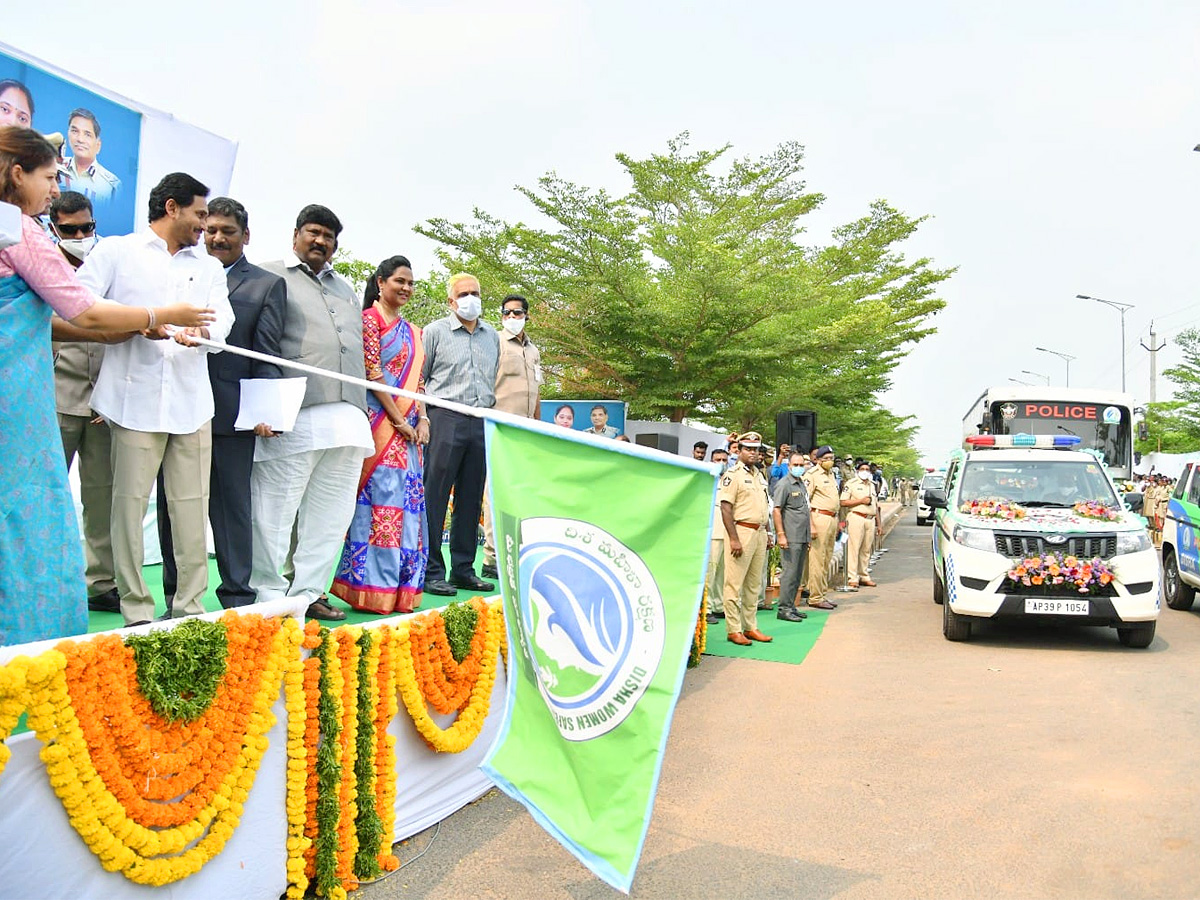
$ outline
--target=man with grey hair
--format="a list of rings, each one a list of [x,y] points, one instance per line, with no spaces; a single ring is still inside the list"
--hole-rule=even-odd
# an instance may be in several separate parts
[[[429,557],[425,586],[427,594],[454,596],[459,588],[479,592],[495,590],[495,584],[478,578],[473,568],[478,546],[478,528],[486,471],[483,419],[428,404],[430,439],[424,474],[429,536]],[[492,408],[496,401],[495,389],[500,353],[499,338],[495,329],[483,320],[480,282],[471,274],[459,273],[448,280],[448,315],[424,328],[425,359],[422,372],[427,395],[473,407]],[[456,499],[450,534],[451,565],[448,574],[440,545],[452,488]]]

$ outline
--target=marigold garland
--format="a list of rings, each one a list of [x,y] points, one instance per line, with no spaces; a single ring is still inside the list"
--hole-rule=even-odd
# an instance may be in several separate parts
[[[341,773],[339,797],[340,809],[338,827],[337,875],[343,890],[352,890],[358,886],[354,874],[354,862],[357,852],[357,841],[355,825],[357,817],[357,785],[356,778],[358,703],[358,669],[359,651],[358,640],[362,629],[358,626],[345,626],[334,631],[342,682],[342,714],[340,739]]]
[[[21,655],[7,665],[0,668],[0,772],[2,774],[11,756],[11,751],[5,742],[27,706],[26,670],[31,660],[27,657]]]
[[[306,855],[312,840],[306,835],[307,811],[306,791],[308,770],[308,746],[305,742],[309,718],[305,685],[308,674],[305,661],[298,652],[291,655],[285,677],[285,702],[288,716],[287,729],[287,773],[286,777],[287,855],[286,867],[288,884],[286,895],[290,900],[302,900],[308,887],[308,877],[306,871]],[[310,632],[306,624],[300,646],[310,646]],[[311,719],[316,722],[315,710]],[[308,624],[319,626],[315,621]]]
[[[427,624],[414,619],[396,629],[397,684],[400,696],[419,733],[431,748],[440,752],[461,752],[471,745],[481,731],[489,709],[491,692],[495,678],[502,632],[504,625],[498,601],[489,604],[475,597],[472,601],[479,614],[479,628],[485,629],[481,645],[477,647],[478,631],[472,642],[472,651],[458,667],[446,665],[444,655],[430,652],[437,644],[437,634],[430,635]],[[460,685],[456,683],[446,684],[446,677],[458,679],[468,672],[477,672],[457,717],[450,727],[443,729],[431,718],[426,704],[434,701],[425,691],[442,695],[438,700],[446,701],[445,686],[457,691]],[[442,663],[440,673],[435,671],[428,657],[433,657]],[[417,659],[421,660],[425,670],[418,674]]]
[[[707,586],[703,591],[692,643],[687,664],[687,668],[693,668],[699,665],[701,657],[705,651],[706,645],[708,597]]]
[[[210,764],[198,786],[217,789],[188,821],[167,827],[146,826],[129,814],[122,800],[139,806],[127,789],[133,750],[126,742],[137,735],[127,717],[132,713],[142,724],[142,731],[173,730],[147,706],[112,703],[108,707],[88,708],[86,690],[73,676],[94,674],[92,667],[80,664],[103,646],[118,664],[127,664],[126,655],[100,638],[79,644],[68,641],[31,662],[25,671],[29,690],[29,725],[45,745],[41,752],[53,788],[62,801],[72,825],[108,871],[119,871],[137,884],[162,885],[190,876],[221,851],[240,821],[244,804],[268,743],[265,735],[275,722],[271,709],[299,640],[299,627],[291,620],[265,620],[257,616],[225,616],[241,635],[268,627],[275,633],[252,654],[231,648],[226,675],[210,709],[199,720],[180,727],[180,731],[206,721],[209,727],[196,730],[195,739],[210,750],[218,743],[240,745],[226,772],[221,772],[224,763]],[[178,732],[169,739],[162,738],[159,756],[177,764],[190,755]],[[124,736],[105,746],[91,745],[85,735],[102,736],[101,718],[111,724],[113,733]],[[106,683],[106,697],[121,698],[129,678]],[[230,710],[245,708],[245,729],[237,741],[230,732],[243,724]],[[176,802],[193,809],[198,805],[190,793]],[[256,683],[249,706],[239,704]],[[167,779],[178,777],[178,772],[166,772]],[[106,778],[122,797],[115,796]],[[227,713],[224,722],[217,710]]]
[[[354,823],[357,852],[354,858],[353,871],[359,880],[375,879],[380,873],[379,852],[382,835],[382,828],[376,803],[372,801],[376,793],[376,761],[375,712],[379,704],[377,685],[373,675],[377,673],[380,654],[380,636],[365,628],[357,641],[359,650],[358,669],[356,756],[354,771],[356,786],[357,814]]]
[[[396,767],[395,738],[388,729],[398,710],[395,663],[395,633],[386,625],[376,629],[378,657],[375,666],[376,701],[374,726],[376,771],[374,792],[381,834],[377,857],[378,867],[387,873],[399,868],[399,861],[391,851],[395,828]]]
[[[317,782],[312,826],[314,831],[314,872],[312,880],[317,894],[341,900],[346,894],[338,876],[338,827],[341,810],[339,796],[342,773],[340,743],[343,697],[342,668],[336,654],[336,640],[332,633],[322,629],[322,641],[315,652],[320,662],[317,713],[319,721],[319,735],[313,768]]]

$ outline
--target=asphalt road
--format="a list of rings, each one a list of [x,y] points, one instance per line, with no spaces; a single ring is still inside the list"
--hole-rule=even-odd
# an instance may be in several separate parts
[[[801,666],[707,657],[686,679],[665,758],[657,803],[632,895],[636,898],[888,898],[1200,898],[1200,782],[1193,768],[1200,742],[1200,716],[1191,677],[1200,655],[1200,612],[1163,610],[1155,642],[1146,650],[1122,649],[1113,630],[983,626],[969,643],[951,644],[940,635],[941,609],[932,603],[928,529],[914,526],[910,508],[886,542],[890,550],[873,571],[880,588],[844,595],[816,646]],[[589,874],[516,804],[495,791],[398,848],[402,861],[426,853],[381,883],[359,890],[359,900],[394,898],[612,898],[622,896]]]

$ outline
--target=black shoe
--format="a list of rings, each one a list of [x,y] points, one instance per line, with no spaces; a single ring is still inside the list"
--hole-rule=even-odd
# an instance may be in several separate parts
[[[802,622],[806,616],[796,610],[788,608],[778,610],[776,618],[780,620],[795,622]]]
[[[150,620],[141,620],[130,623],[127,623],[124,627],[128,628],[137,627],[149,624],[151,624]]]
[[[484,564],[481,568],[480,573],[483,578],[498,578],[498,571],[495,565]]]
[[[806,600],[810,598],[810,592],[806,589],[801,591],[801,598]]]
[[[453,586],[444,580],[435,580],[433,581],[427,581],[423,589],[425,593],[441,596],[455,596],[458,592]]]
[[[494,583],[482,580],[472,574],[464,577],[451,577],[448,582],[454,586],[466,590],[471,590],[485,592],[495,591],[496,586]]]
[[[719,619],[725,619],[726,616],[723,610],[719,609],[710,614],[715,616]]]
[[[309,605],[306,611],[306,617],[316,619],[330,621],[340,621],[346,619],[346,614],[343,610],[332,607],[328,601],[323,599],[318,599]]]
[[[120,613],[120,603],[119,592],[115,588],[103,594],[88,599],[88,611],[99,612]]]
[[[711,613],[706,615],[706,623],[710,625],[717,624],[720,620],[717,615]]]

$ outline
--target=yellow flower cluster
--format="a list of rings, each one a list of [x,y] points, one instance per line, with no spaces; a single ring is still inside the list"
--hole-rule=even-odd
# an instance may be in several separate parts
[[[480,734],[489,710],[491,694],[496,674],[500,647],[504,632],[504,621],[499,600],[481,606],[486,612],[486,637],[478,677],[470,692],[467,704],[459,713],[450,728],[442,729],[429,714],[426,697],[422,693],[418,682],[408,627],[399,625],[396,630],[397,663],[396,668],[399,694],[416,727],[429,746],[440,752],[458,753],[468,748]]]
[[[44,744],[41,754],[53,788],[63,803],[71,824],[108,871],[119,871],[135,883],[160,886],[191,876],[221,851],[238,824],[247,798],[268,743],[266,734],[276,721],[271,709],[292,658],[296,656],[300,635],[298,626],[289,619],[276,631],[269,648],[260,690],[255,695],[240,753],[210,802],[190,822],[174,827],[158,829],[136,824],[106,785],[96,769],[71,702],[66,675],[66,657],[59,649],[41,655],[25,669],[29,692],[29,724]]]
[[[308,885],[305,869],[305,853],[311,842],[305,835],[306,807],[307,751],[304,740],[305,736],[307,707],[304,686],[303,660],[299,652],[293,652],[288,660],[284,682],[285,700],[288,718],[286,797],[285,802],[287,822],[287,897],[291,900],[302,900]]]
[[[19,657],[8,665],[0,668],[0,774],[4,770],[11,755],[11,751],[4,742],[16,725],[26,706],[26,672],[31,659],[27,657]]]
[[[358,641],[362,633],[362,626],[344,626],[334,631],[343,684],[341,717],[340,758],[341,776],[337,850],[338,858],[337,871],[344,891],[358,886],[352,866],[359,847],[355,825],[357,815],[357,781],[356,774],[358,721],[357,700],[359,687],[358,668],[360,652]]]

